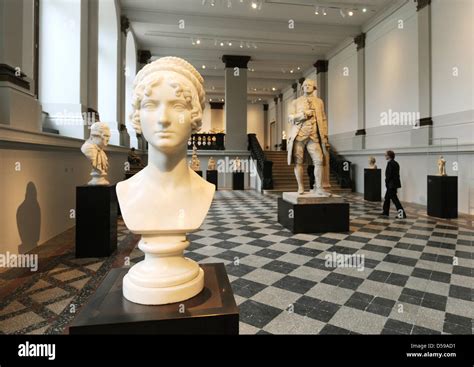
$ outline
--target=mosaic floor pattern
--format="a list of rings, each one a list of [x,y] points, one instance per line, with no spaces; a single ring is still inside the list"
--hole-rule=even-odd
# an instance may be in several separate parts
[[[474,247],[474,229],[470,216],[448,221],[426,216],[426,208],[406,204],[408,220],[379,217],[381,204],[365,202],[360,195],[352,194],[344,197],[350,204],[351,227],[349,233],[293,234],[276,222],[277,201],[275,196],[265,196],[253,191],[219,191],[216,195],[210,211],[200,231],[188,236],[192,243],[185,255],[201,263],[224,262],[240,309],[240,333],[311,334],[472,334],[474,314]],[[41,333],[54,334],[67,332],[67,326],[111,267],[130,266],[142,259],[143,253],[136,248],[137,237],[129,233],[120,220],[119,227],[119,251],[108,259],[74,259],[72,235],[67,239],[62,253],[47,257],[39,271],[31,275],[25,275],[23,281],[7,294],[0,292],[0,333]],[[335,254],[364,256],[363,268],[328,266],[325,256]],[[13,280],[9,271],[0,274],[2,287],[7,287]]]

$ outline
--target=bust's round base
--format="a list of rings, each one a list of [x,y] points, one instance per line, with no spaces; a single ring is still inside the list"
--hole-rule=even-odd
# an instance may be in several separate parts
[[[204,272],[200,267],[199,269],[198,275],[193,279],[185,283],[168,287],[145,287],[137,285],[131,280],[129,274],[125,275],[123,279],[123,295],[128,300],[135,303],[149,305],[160,305],[180,302],[191,298],[200,293],[204,287]]]

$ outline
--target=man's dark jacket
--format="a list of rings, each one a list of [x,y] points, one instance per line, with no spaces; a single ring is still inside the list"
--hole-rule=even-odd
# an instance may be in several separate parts
[[[387,164],[386,170],[385,173],[385,178],[386,188],[395,189],[401,188],[400,173],[400,168],[398,163],[394,160],[389,160]]]

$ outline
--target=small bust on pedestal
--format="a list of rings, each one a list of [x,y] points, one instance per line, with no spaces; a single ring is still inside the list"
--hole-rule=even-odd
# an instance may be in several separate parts
[[[193,147],[193,151],[191,159],[189,163],[190,168],[194,171],[199,171],[201,170],[200,165],[200,161],[197,155],[197,149],[195,145]]]
[[[207,170],[210,171],[215,171],[216,169],[216,162],[212,156],[211,156],[208,161],[208,163]]]
[[[88,183],[88,185],[108,185],[107,175],[108,167],[109,167],[107,155],[105,154],[104,149],[108,144],[111,135],[110,130],[107,124],[103,122],[96,122],[91,125],[91,131],[89,139],[85,141],[81,148],[81,152],[90,160],[92,166],[92,170],[90,174],[92,178]]]
[[[190,245],[185,235],[199,229],[210,207],[216,187],[203,179],[188,166],[186,161],[188,140],[192,133],[199,131],[202,123],[202,115],[205,104],[205,94],[203,78],[195,68],[185,60],[174,57],[163,57],[146,65],[136,76],[133,93],[133,108],[132,119],[135,130],[143,136],[149,144],[148,166],[132,177],[117,184],[117,194],[124,222],[130,231],[142,236],[137,247],[145,253],[145,259],[132,267],[123,279],[123,293],[125,298],[135,303],[157,305],[183,301],[200,293],[204,286],[204,272],[196,262],[183,256],[184,249]]]
[[[368,160],[369,166],[368,168],[371,169],[377,169],[376,160],[376,158],[372,156],[370,156]]]
[[[442,155],[440,155],[438,161],[438,175],[441,176],[447,176],[446,169],[446,161]]]

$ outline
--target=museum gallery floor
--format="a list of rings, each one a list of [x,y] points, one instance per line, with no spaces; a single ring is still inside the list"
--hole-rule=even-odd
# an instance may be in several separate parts
[[[366,202],[359,195],[351,194],[346,197],[351,206],[351,233],[301,234],[294,235],[276,222],[277,197],[262,195],[254,191],[221,191],[216,193],[211,209],[200,231],[190,236],[192,243],[186,256],[202,263],[224,262],[240,309],[240,333],[336,334],[471,334],[474,316],[473,288],[466,288],[474,284],[473,243],[474,230],[471,219],[464,217],[448,221],[425,216],[425,208],[407,204],[408,220],[385,219],[379,216],[380,205]],[[119,249],[112,257],[99,259],[74,259],[73,232],[69,231],[41,247],[42,269],[33,275],[25,273],[18,277],[18,268],[1,273],[0,333],[53,334],[67,333],[67,326],[110,269],[123,266],[124,257],[130,256],[130,266],[143,259],[143,253],[136,248],[137,238],[119,221]],[[365,268],[362,272],[355,268],[326,268],[325,255],[333,253],[365,255]],[[459,265],[452,265],[455,256]]]

